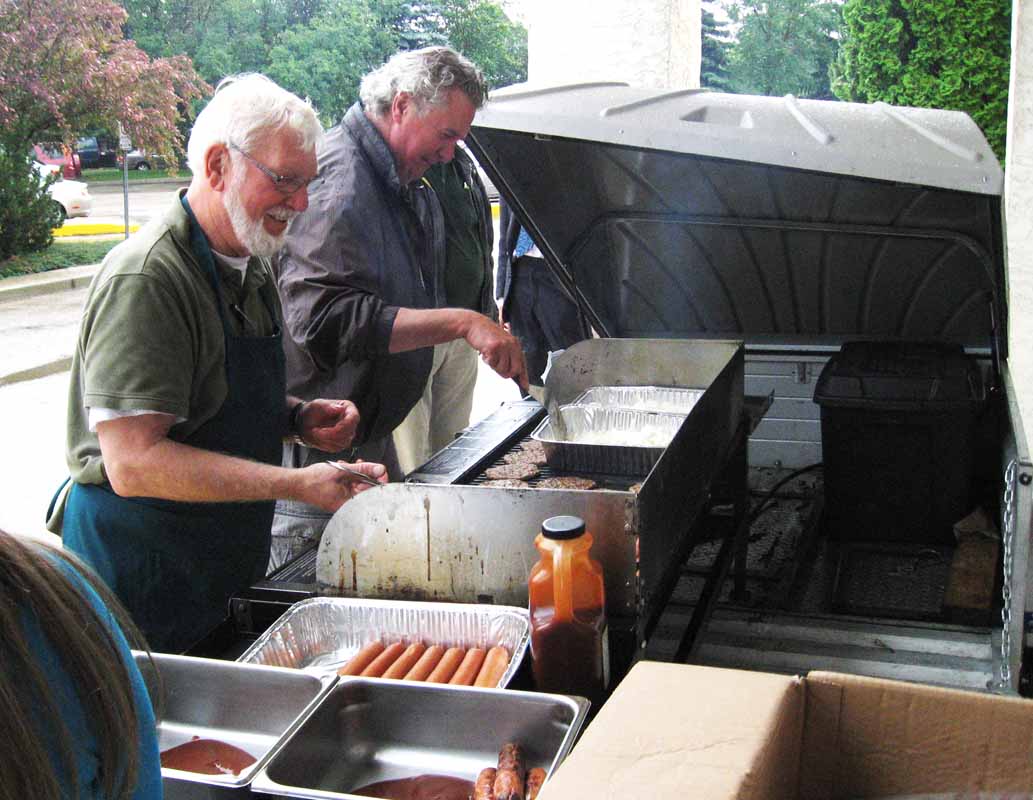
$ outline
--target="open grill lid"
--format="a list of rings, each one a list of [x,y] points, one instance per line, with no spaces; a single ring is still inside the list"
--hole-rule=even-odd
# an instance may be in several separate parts
[[[642,89],[611,82],[544,88],[523,84],[498,91],[477,117],[467,142],[503,196],[535,237],[553,269],[576,295],[599,334],[618,337],[744,338],[751,347],[834,346],[854,338],[946,339],[983,353],[991,348],[992,319],[1003,345],[1006,326],[1001,209],[1003,171],[979,130],[962,112],[767,97]]]

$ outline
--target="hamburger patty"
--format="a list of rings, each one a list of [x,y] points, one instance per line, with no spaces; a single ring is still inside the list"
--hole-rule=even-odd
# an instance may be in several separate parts
[[[520,449],[507,453],[503,457],[503,461],[509,464],[531,464],[540,466],[546,463],[544,452],[539,453],[535,451]]]
[[[533,455],[535,459],[539,460],[539,463],[545,463],[546,457],[544,445],[539,441],[531,439],[520,445],[521,450],[526,453]]]
[[[512,463],[488,468],[485,472],[485,477],[491,480],[504,479],[510,479],[525,480],[535,477],[539,474],[539,470],[537,466],[533,464],[523,463]]]
[[[543,479],[537,483],[538,488],[569,489],[589,490],[597,488],[598,485],[596,481],[589,478],[574,476],[556,476]]]

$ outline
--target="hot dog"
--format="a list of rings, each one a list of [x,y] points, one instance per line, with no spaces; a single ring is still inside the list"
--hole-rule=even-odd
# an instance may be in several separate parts
[[[493,785],[495,800],[524,800],[524,783],[525,769],[522,751],[518,744],[510,742],[503,745],[500,750],[495,781]]]
[[[392,679],[402,679],[409,671],[419,660],[427,648],[422,642],[415,642],[409,646],[383,674],[381,677]]]
[[[546,773],[543,768],[537,767],[529,770],[527,774],[525,789],[525,800],[535,800],[546,778]]]
[[[395,660],[402,654],[405,649],[405,645],[401,642],[396,642],[390,645],[367,666],[360,674],[361,677],[380,677]]]
[[[446,651],[437,665],[426,680],[429,683],[447,683],[452,678],[463,659],[465,655],[465,649],[457,647],[451,647]]]
[[[495,800],[493,787],[496,776],[496,768],[489,767],[481,770],[476,780],[474,789],[473,800]]]
[[[496,687],[508,665],[510,656],[508,650],[500,645],[491,648],[488,652],[482,666],[477,675],[474,685],[480,687]]]
[[[449,684],[464,685],[472,685],[483,662],[485,657],[485,650],[478,648],[470,648],[455,673],[449,681]]]
[[[381,641],[377,640],[369,643],[363,647],[343,666],[337,671],[340,675],[345,676],[358,675],[378,656],[384,651],[385,646]]]
[[[403,680],[410,681],[425,681],[431,673],[440,660],[445,649],[442,645],[433,645],[427,649],[412,668],[403,676]]]

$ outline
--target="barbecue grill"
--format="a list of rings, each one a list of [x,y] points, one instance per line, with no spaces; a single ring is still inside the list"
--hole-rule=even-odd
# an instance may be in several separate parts
[[[527,438],[545,412],[531,400],[508,403],[408,476],[410,482],[365,492],[335,515],[319,547],[233,603],[237,628],[259,632],[283,609],[277,602],[323,592],[404,599],[435,598],[523,605],[538,524],[553,512],[585,515],[606,573],[609,613],[633,648],[648,640],[676,584],[682,558],[695,542],[719,536],[708,586],[694,598],[675,658],[691,656],[733,551],[745,569],[743,526],[747,463],[752,467],[791,470],[822,461],[822,444],[813,384],[829,356],[850,340],[946,341],[961,344],[991,387],[983,441],[975,457],[975,492],[999,520],[1012,523],[1012,559],[1002,579],[1016,606],[1025,606],[1030,507],[1028,492],[1017,492],[1002,506],[1002,492],[1030,470],[1025,440],[1016,418],[1007,365],[1007,313],[1001,212],[1002,170],[975,124],[961,112],[635,88],[611,82],[557,87],[518,86],[500,90],[477,116],[467,143],[599,337],[572,347],[555,362],[549,388],[563,404],[593,385],[668,385],[707,389],[636,495],[631,477],[597,476],[599,491],[479,487],[484,471]],[[922,655],[877,646],[887,631],[855,615],[849,631],[835,634],[856,657],[848,663],[754,656],[710,662],[795,671],[813,666],[949,683],[964,671],[952,653],[965,638],[966,685],[1016,684],[1023,627],[1015,623],[992,631],[930,625],[906,630],[908,641],[922,641]],[[765,615],[765,648],[787,650],[787,632],[807,628],[819,642],[830,639],[823,616],[789,625]],[[782,542],[770,550],[792,567],[775,580],[789,597],[798,573],[816,585],[823,568],[796,568],[802,557]],[[711,627],[736,631],[701,648],[725,654],[759,616],[752,608]],[[820,496],[799,550],[819,539]],[[744,576],[737,568],[734,597],[740,597]]]

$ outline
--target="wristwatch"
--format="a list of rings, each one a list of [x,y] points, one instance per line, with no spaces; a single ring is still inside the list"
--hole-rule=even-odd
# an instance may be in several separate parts
[[[290,410],[288,420],[288,436],[297,444],[306,444],[302,435],[302,417],[307,401],[298,401]]]

